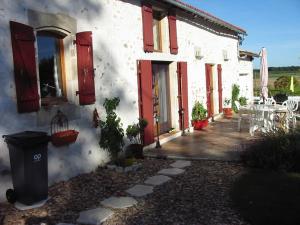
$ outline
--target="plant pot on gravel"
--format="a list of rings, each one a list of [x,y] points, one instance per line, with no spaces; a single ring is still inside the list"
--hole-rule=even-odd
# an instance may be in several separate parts
[[[144,130],[148,124],[148,122],[144,119],[139,119],[139,122],[135,124],[129,125],[128,126],[126,130],[126,134],[131,144],[128,145],[126,149],[126,154],[125,152],[126,157],[130,157],[130,155],[138,159],[144,157],[143,154],[144,141],[143,143],[144,135]]]
[[[198,101],[196,101],[193,107],[192,112],[192,126],[193,126],[195,130],[201,130],[207,126],[208,126],[207,111],[202,104]]]
[[[230,119],[232,118],[233,112],[231,107],[230,106],[231,100],[227,98],[225,98],[223,109],[223,114],[225,118]]]

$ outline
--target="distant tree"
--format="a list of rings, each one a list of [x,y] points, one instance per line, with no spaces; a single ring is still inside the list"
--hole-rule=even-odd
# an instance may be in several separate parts
[[[274,81],[274,87],[277,89],[284,89],[288,90],[290,86],[290,82],[291,80],[290,76],[280,76],[280,77],[275,80],[277,81]],[[294,76],[294,85],[297,86],[298,86],[298,81]]]

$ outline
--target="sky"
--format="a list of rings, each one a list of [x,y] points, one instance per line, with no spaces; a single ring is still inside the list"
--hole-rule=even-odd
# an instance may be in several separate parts
[[[247,31],[247,35],[241,47],[242,49],[252,51],[258,53],[263,46],[267,49],[268,57],[268,66],[300,66],[300,0],[225,0],[183,0],[187,3],[212,14],[217,17],[242,28]],[[254,59],[254,68],[259,68],[259,59]]]

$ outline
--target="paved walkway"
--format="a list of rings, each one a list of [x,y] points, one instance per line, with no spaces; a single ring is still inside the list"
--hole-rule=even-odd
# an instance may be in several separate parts
[[[163,169],[157,172],[159,174],[164,174],[162,175],[158,175],[150,177],[144,182],[146,185],[142,184],[138,184],[125,191],[132,197],[118,197],[112,196],[102,201],[100,207],[86,210],[85,211],[81,211],[77,220],[77,223],[81,224],[100,225],[108,219],[114,214],[113,210],[118,209],[124,209],[138,204],[138,198],[144,197],[149,194],[153,193],[155,186],[161,185],[166,182],[172,179],[172,178],[168,176],[175,176],[185,172],[184,168],[192,165],[190,161],[179,160],[174,163],[170,165],[172,167],[167,169]],[[56,225],[72,225],[74,224],[59,223]]]
[[[226,119],[222,119],[217,121],[210,123],[208,127],[203,130],[199,131],[195,131],[191,133],[186,136],[182,136],[172,140],[162,145],[162,149],[152,149],[148,150],[145,154],[149,156],[167,156],[177,158],[204,159],[221,160],[226,160],[232,161],[239,160],[239,154],[241,150],[241,146],[246,140],[250,140],[251,138],[246,124],[243,124],[241,133],[237,131],[237,120],[233,119],[230,120]]]

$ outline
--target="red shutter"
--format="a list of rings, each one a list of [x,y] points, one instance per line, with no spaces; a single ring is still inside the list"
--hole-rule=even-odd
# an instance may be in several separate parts
[[[218,70],[218,85],[219,101],[219,113],[221,113],[223,109],[222,96],[222,68],[221,64],[218,64],[217,68]]]
[[[188,128],[189,126],[189,119],[188,100],[188,88],[187,69],[187,62],[178,62],[177,64],[178,84],[178,95],[179,107],[179,111],[181,111],[181,109],[183,109],[184,115],[184,129]],[[179,113],[179,119],[180,129],[182,129],[182,117],[181,113]]]
[[[176,19],[176,15],[175,12],[170,12],[168,16],[169,26],[169,30],[170,48],[170,53],[173,54],[177,54],[178,52],[177,35]]]
[[[95,101],[95,93],[94,76],[93,57],[92,34],[92,32],[88,31],[86,32],[81,32],[76,34],[77,57],[78,78],[78,82],[79,90],[76,94],[79,94],[79,101],[80,105],[86,105],[93,104]]]
[[[21,113],[38,111],[40,106],[39,105],[39,99],[36,67],[35,52],[34,43],[35,39],[33,29],[32,27],[16,22],[10,21],[10,25],[12,46],[14,66],[15,84],[16,88],[17,102],[18,112]]]
[[[144,52],[153,52],[154,48],[153,31],[153,14],[152,7],[150,4],[146,3],[142,3],[142,13],[143,29]]]
[[[212,116],[211,107],[211,98],[210,81],[211,69],[211,65],[209,64],[205,64],[206,72],[206,84],[207,100],[207,111],[208,117],[211,117]]]
[[[148,145],[154,142],[154,128],[153,107],[152,86],[152,66],[151,61],[147,60],[140,60],[138,66],[138,76],[139,98],[139,109],[140,117],[145,119],[149,122],[145,130],[144,139],[144,145]]]

